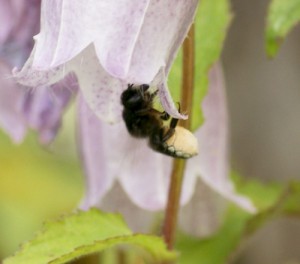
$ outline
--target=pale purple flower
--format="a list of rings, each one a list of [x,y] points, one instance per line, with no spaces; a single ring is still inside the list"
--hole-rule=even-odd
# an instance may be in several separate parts
[[[90,108],[96,113],[99,118],[108,122],[115,122],[120,121],[120,105],[119,101],[121,92],[125,89],[128,83],[150,83],[160,87],[160,97],[165,110],[174,116],[185,118],[185,116],[179,114],[169,94],[166,84],[166,78],[175,55],[183,40],[193,20],[198,0],[157,1],[139,0],[101,1],[59,0],[43,1],[42,8],[41,31],[35,38],[35,47],[30,57],[21,71],[15,69],[14,74],[16,79],[24,85],[33,86],[55,83],[69,72],[75,72],[82,94]]]
[[[21,142],[26,132],[26,126],[22,117],[19,111],[23,96],[23,92],[18,88],[13,80],[6,77],[10,72],[10,67],[4,62],[0,60],[0,126],[3,130],[9,134],[14,142]]]
[[[66,107],[74,95],[76,95],[78,89],[77,78],[72,74],[68,74],[64,79],[57,83],[50,86],[40,86],[35,89],[26,91],[22,97],[22,102],[20,108],[20,112],[25,121],[26,125],[33,130],[38,131],[39,137],[39,142],[43,144],[48,144],[54,139],[60,127],[61,127],[62,115]]]
[[[41,29],[39,34],[35,36],[35,44],[29,58],[21,70],[14,68],[13,77],[24,86],[34,87],[33,93],[22,97],[21,103],[22,117],[25,124],[39,131],[41,142],[48,142],[53,139],[60,124],[60,117],[72,93],[76,92],[77,82],[80,88],[78,109],[81,152],[87,175],[87,192],[81,206],[85,209],[96,204],[105,196],[116,180],[120,182],[126,192],[134,203],[149,210],[159,210],[165,206],[171,167],[171,158],[152,151],[144,142],[129,136],[121,119],[120,95],[129,83],[141,84],[146,83],[158,87],[160,100],[165,110],[174,117],[185,118],[177,110],[167,88],[167,76],[175,56],[193,20],[198,0],[166,0],[162,1],[144,0],[97,1],[63,0],[48,0],[42,2],[41,17]],[[215,69],[211,78],[212,82],[210,91],[203,105],[206,122],[196,133],[199,141],[200,154],[188,161],[185,180],[183,187],[182,203],[189,202],[198,176],[208,185],[230,200],[238,204],[250,212],[255,210],[250,201],[236,194],[227,176],[227,125],[224,93],[220,73]],[[53,95],[60,100],[50,100]]]
[[[0,75],[0,127],[4,129],[11,137],[16,142],[20,142],[23,138],[26,132],[26,125],[20,112],[20,109],[24,91],[19,88],[11,78],[11,68],[14,66],[22,66],[25,60],[28,56],[33,45],[32,36],[38,32],[39,10],[39,1],[13,0],[0,0]]]
[[[60,82],[52,86],[46,85],[40,86],[36,86],[35,89],[16,84],[11,75],[11,69],[15,66],[22,66],[29,55],[34,43],[33,36],[39,31],[40,9],[40,0],[0,0],[0,21],[1,25],[0,30],[0,127],[9,134],[14,142],[18,143],[22,141],[28,128],[38,131],[40,143],[47,144],[53,140],[61,124],[61,115],[72,96],[78,89],[76,78],[74,75],[68,75]]]

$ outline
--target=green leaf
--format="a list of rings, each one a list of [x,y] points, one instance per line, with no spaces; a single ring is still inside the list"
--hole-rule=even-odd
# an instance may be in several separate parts
[[[203,99],[207,92],[208,86],[208,74],[211,67],[220,57],[225,37],[231,18],[230,5],[228,0],[202,0],[200,3],[195,20],[195,39],[196,43],[195,50],[195,89],[193,99],[192,130],[195,131],[204,121],[201,105]],[[182,76],[181,70],[182,66],[182,52],[180,52],[173,65],[169,78],[169,86],[174,100],[179,102],[180,94],[180,88]]]
[[[202,101],[207,92],[209,82],[208,77],[209,71],[211,67],[220,57],[228,27],[231,20],[230,5],[230,1],[226,0],[201,0],[195,23],[196,45],[195,79],[195,88],[193,100],[192,131],[196,130],[202,123],[204,119],[202,115],[201,106]]]
[[[277,53],[280,45],[283,40],[292,28],[299,22],[300,18],[300,0],[273,0],[270,5],[267,18],[266,35],[266,51],[269,57],[274,57]]]
[[[87,212],[80,212],[63,218],[55,222],[50,222],[46,224],[44,229],[39,233],[29,242],[23,245],[20,250],[13,256],[5,260],[3,264],[19,264],[28,263],[32,264],[55,263],[63,263],[85,255],[95,253],[114,246],[122,244],[129,244],[145,249],[154,260],[159,261],[171,260],[175,258],[176,254],[167,250],[163,240],[159,237],[149,235],[137,234],[133,234],[124,222],[121,215],[104,213],[96,209],[93,209]]]
[[[242,233],[245,228],[246,222],[249,216],[245,213],[239,210],[234,210],[231,208],[226,214],[225,220],[223,224],[219,230],[216,235],[213,236],[206,239],[198,239],[189,237],[184,235],[180,236],[177,249],[181,252],[179,260],[179,264],[191,264],[195,263],[216,264],[220,264],[227,263],[226,259],[227,260],[231,252],[233,252],[235,248],[238,244]]]
[[[251,181],[245,182],[235,174],[233,177],[237,188],[241,194],[246,195],[253,200],[259,211],[256,215],[249,214],[234,206],[230,206],[226,212],[224,221],[216,234],[206,239],[201,239],[193,238],[183,235],[180,236],[177,247],[181,251],[179,262],[181,264],[199,263],[212,264],[222,264],[230,261],[237,249],[241,246],[241,242],[243,241],[268,221],[272,220],[274,217],[300,214],[300,182],[292,182],[285,186],[274,183],[264,185],[257,181]]]

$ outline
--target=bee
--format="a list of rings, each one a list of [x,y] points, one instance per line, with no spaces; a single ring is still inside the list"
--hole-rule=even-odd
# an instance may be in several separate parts
[[[129,83],[127,89],[121,94],[121,102],[124,108],[123,111],[123,118],[128,131],[133,137],[142,138],[149,138],[149,145],[153,150],[172,157],[186,159],[198,154],[198,143],[196,137],[188,130],[180,126],[177,126],[179,120],[175,118],[170,118],[170,115],[166,111],[161,112],[154,108],[154,100],[157,95],[158,90],[152,93],[149,91],[150,86],[147,84],[135,85]]]

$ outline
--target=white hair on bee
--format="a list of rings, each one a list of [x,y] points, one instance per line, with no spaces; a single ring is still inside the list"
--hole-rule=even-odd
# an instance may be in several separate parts
[[[189,158],[194,156],[198,154],[198,143],[197,139],[194,135],[193,133],[181,126],[177,126],[173,135],[165,142],[166,146],[166,147],[169,151],[174,153],[174,156],[181,158]]]

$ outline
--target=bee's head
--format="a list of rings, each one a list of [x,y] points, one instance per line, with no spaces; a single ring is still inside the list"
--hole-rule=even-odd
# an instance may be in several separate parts
[[[145,94],[149,88],[149,86],[148,84],[144,84],[136,86],[135,86],[132,84],[128,84],[128,88],[122,93],[121,98],[121,102],[124,106],[126,108],[130,109],[141,108],[145,103]]]

